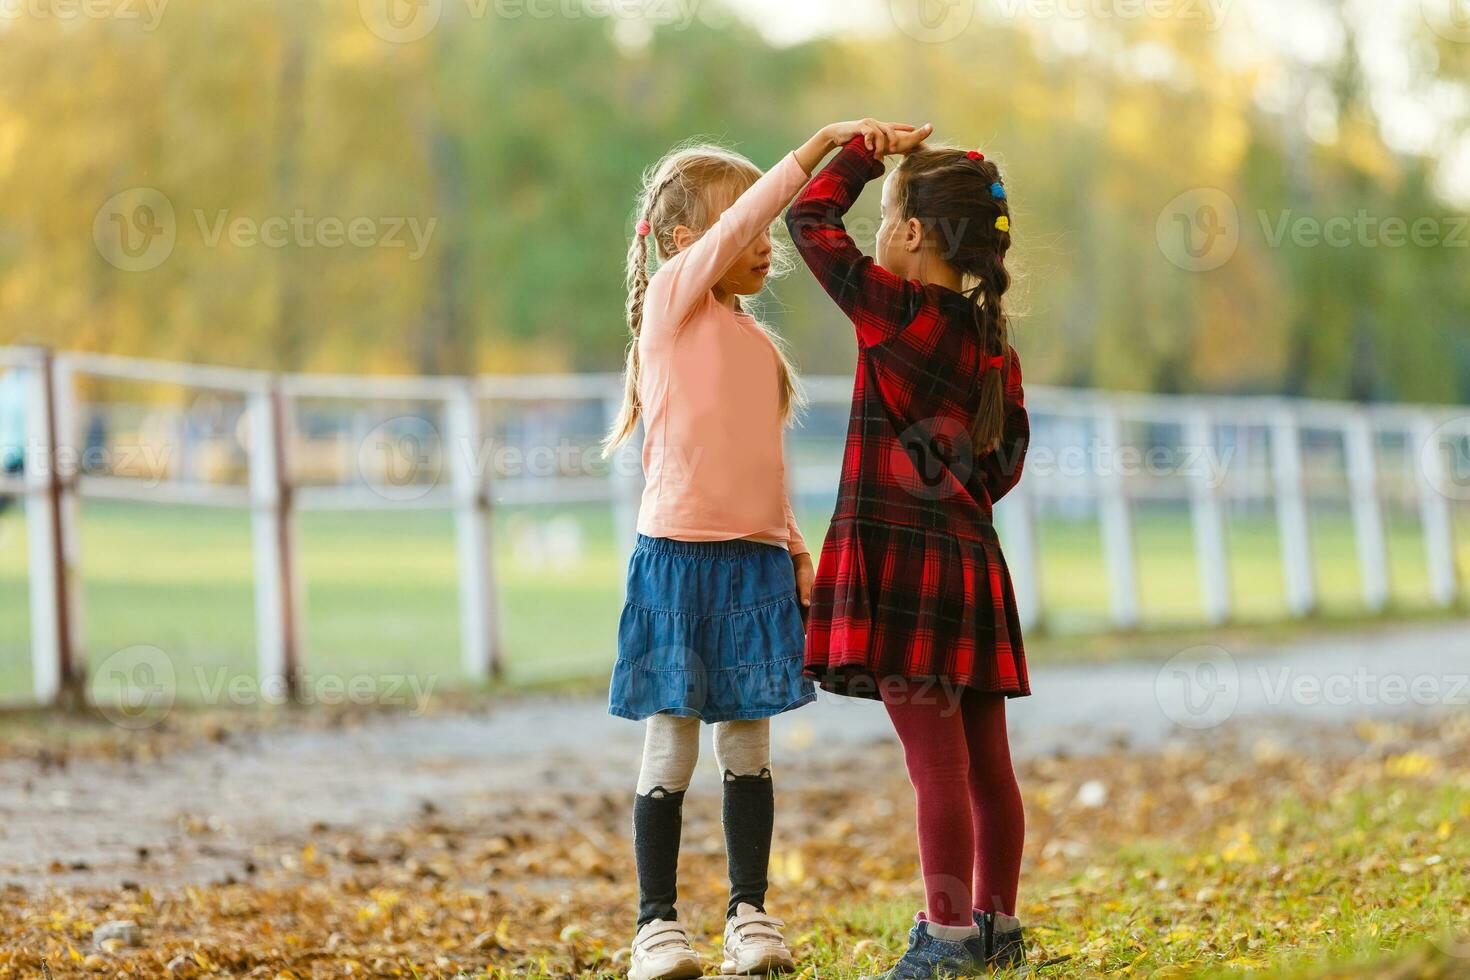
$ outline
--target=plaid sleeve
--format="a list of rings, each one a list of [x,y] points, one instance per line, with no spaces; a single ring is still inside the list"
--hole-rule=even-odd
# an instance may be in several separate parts
[[[918,284],[900,279],[860,251],[843,225],[843,218],[867,182],[885,172],[859,135],[852,140],[809,182],[787,212],[786,221],[791,238],[815,277],[855,326],[860,345],[875,346],[899,334],[917,313],[923,297]]]
[[[995,450],[980,458],[977,464],[980,478],[993,503],[1006,495],[1020,480],[1029,443],[1029,415],[1025,407],[1021,365],[1016,350],[1010,348],[1004,398],[1006,414],[1000,443]]]

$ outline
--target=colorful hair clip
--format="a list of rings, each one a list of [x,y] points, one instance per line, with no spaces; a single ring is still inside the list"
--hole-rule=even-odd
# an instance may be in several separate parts
[[[645,218],[638,221],[635,227],[637,235],[641,238],[646,236],[650,233],[651,227],[649,221]]]
[[[972,150],[967,152],[966,157],[971,160],[984,161],[986,156],[981,152],[977,150]]]
[[[1001,182],[994,182],[990,188],[990,192],[993,198],[998,199],[1005,199],[1007,195],[1004,187]]]
[[[1005,363],[1005,359],[1004,355],[997,355],[989,358],[986,362],[986,370],[1000,370],[1004,368]]]
[[[996,221],[995,226],[997,230],[1008,233],[1010,230],[1010,224],[1008,216],[1002,215]]]

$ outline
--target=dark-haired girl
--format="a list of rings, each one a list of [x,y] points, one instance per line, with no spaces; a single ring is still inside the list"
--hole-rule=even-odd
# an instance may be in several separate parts
[[[906,133],[889,126],[854,139],[806,186],[786,215],[792,238],[814,275],[856,327],[858,362],[838,503],[820,557],[810,614],[804,672],[831,692],[883,701],[901,741],[915,794],[926,910],[917,917],[907,952],[887,976],[902,979],[977,973],[1025,962],[1016,898],[1025,819],[1006,741],[1005,700],[1030,694],[1015,598],[992,519],[992,507],[1019,479],[1029,434],[1018,359],[1009,342],[1003,300],[1010,281],[1004,260],[1012,239],[1006,190],[996,165],[977,151],[923,146],[929,128]],[[868,181],[882,175],[885,152],[905,156],[884,183],[876,262],[855,247],[842,218]]]

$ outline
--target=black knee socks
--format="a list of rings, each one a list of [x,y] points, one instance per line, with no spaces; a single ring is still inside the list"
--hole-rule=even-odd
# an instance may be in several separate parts
[[[727,770],[724,775],[723,796],[723,821],[726,840],[730,893],[727,917],[733,917],[739,904],[746,903],[762,911],[768,884],[767,879],[774,820],[774,792],[769,770],[763,770],[759,776],[739,776]]]
[[[654,919],[676,921],[677,870],[681,839],[684,792],[668,792],[657,786],[648,795],[635,795],[633,820],[635,858],[640,897],[639,906],[638,929]]]
[[[756,776],[738,776],[726,771],[724,780],[723,813],[730,892],[727,917],[734,915],[742,902],[764,911],[774,819],[774,791],[769,769]],[[635,795],[633,820],[635,856],[639,889],[638,929],[654,919],[676,921],[677,871],[682,829],[683,791],[669,793],[658,786],[647,795]]]

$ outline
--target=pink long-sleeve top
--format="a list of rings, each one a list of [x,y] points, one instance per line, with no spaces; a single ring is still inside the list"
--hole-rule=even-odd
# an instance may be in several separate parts
[[[808,177],[793,155],[788,155],[744,192],[697,241],[663,264],[648,282],[639,341],[640,368],[639,391],[645,430],[643,465],[646,480],[637,527],[644,535],[690,541],[752,539],[788,547],[793,555],[809,552],[790,507],[786,488],[779,360],[773,341],[752,317],[717,302],[711,290],[744,248],[779,215]]]

